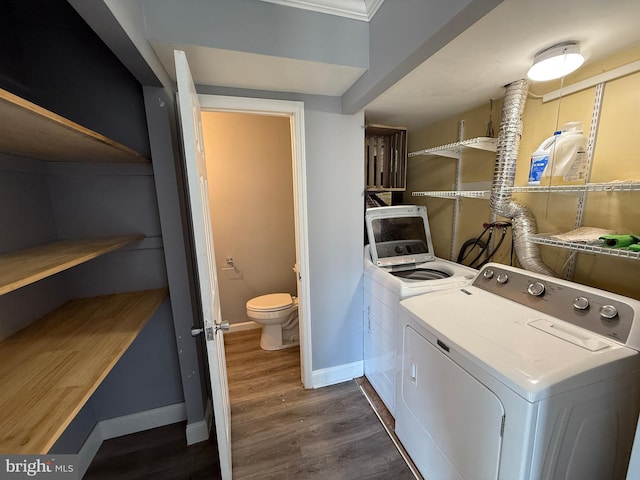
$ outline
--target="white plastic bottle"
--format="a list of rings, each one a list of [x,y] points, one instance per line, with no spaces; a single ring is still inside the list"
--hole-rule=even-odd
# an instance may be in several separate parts
[[[582,122],[570,122],[564,125],[560,135],[557,135],[554,144],[551,149],[548,163],[542,174],[542,183],[554,185],[576,183],[583,183],[586,181],[587,169],[587,138],[583,135]]]
[[[554,135],[544,140],[540,145],[533,153],[530,160],[530,166],[528,182],[529,186],[536,186],[540,185],[543,174],[546,170],[556,139],[561,133],[560,131],[554,133]]]

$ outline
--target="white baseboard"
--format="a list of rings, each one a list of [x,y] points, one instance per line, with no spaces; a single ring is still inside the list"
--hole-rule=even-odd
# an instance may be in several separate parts
[[[205,441],[209,438],[212,425],[213,412],[211,399],[209,399],[205,411],[205,417],[202,421],[190,424],[187,425],[186,430],[187,445],[191,445]]]
[[[235,323],[231,323],[230,326],[229,332],[241,331],[261,328],[261,325],[253,321],[247,321],[245,322]]]
[[[186,420],[186,410],[184,402],[170,405],[123,416],[100,421],[98,424],[101,430],[104,441],[105,440],[122,436],[137,432]]]
[[[80,479],[85,474],[103,441],[133,433],[171,424],[186,420],[186,409],[184,403],[179,403],[124,416],[100,421],[95,426],[78,453],[77,459]]]
[[[360,377],[364,374],[363,365],[363,361],[358,361],[349,364],[345,364],[324,369],[316,370],[312,371],[312,388],[319,388],[348,381],[354,378]]]
[[[102,435],[99,422],[94,428],[84,443],[77,455],[77,465],[79,478],[82,478],[88,469],[93,459],[97,453],[104,439]]]

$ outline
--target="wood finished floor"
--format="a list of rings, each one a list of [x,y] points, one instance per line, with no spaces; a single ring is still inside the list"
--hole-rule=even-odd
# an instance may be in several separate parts
[[[413,480],[413,475],[384,429],[356,382],[352,381],[315,390],[304,390],[300,380],[299,348],[270,352],[259,349],[260,329],[225,334],[232,419],[233,480],[314,480],[386,480],[390,479]],[[184,422],[109,440],[104,442],[83,480],[216,480],[220,478],[214,438],[187,448],[184,431]]]
[[[355,381],[312,390],[304,390],[300,378],[299,348],[270,352],[259,349],[259,330],[229,333],[225,338],[232,418],[232,442],[234,479],[242,480],[295,479],[349,480],[368,479],[387,479],[412,480],[414,476],[398,452]]]

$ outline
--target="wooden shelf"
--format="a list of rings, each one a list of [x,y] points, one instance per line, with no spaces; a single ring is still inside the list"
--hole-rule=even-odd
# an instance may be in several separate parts
[[[125,163],[148,163],[149,159],[135,151],[104,136],[23,99],[0,88],[0,151],[7,153],[50,161],[67,161]]]
[[[167,288],[159,289],[88,298],[71,301],[0,343],[0,451],[4,454],[46,454],[136,337],[167,295]]]
[[[130,235],[105,238],[82,240],[68,240],[55,242],[0,255],[0,295],[2,295],[60,272],[125,246],[135,241],[142,239],[143,235]]]

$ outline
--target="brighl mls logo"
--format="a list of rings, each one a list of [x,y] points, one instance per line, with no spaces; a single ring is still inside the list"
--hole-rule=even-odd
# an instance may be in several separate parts
[[[53,473],[53,463],[50,459],[44,462],[38,457],[35,461],[29,462],[25,459],[20,463],[11,462],[9,459],[5,459],[6,465],[5,473],[26,473],[27,476],[32,477],[36,476],[39,473]]]
[[[34,455],[21,456],[17,455],[2,456],[0,471],[0,480],[13,480],[37,478],[52,480],[77,480],[76,455],[58,455],[54,456]]]

